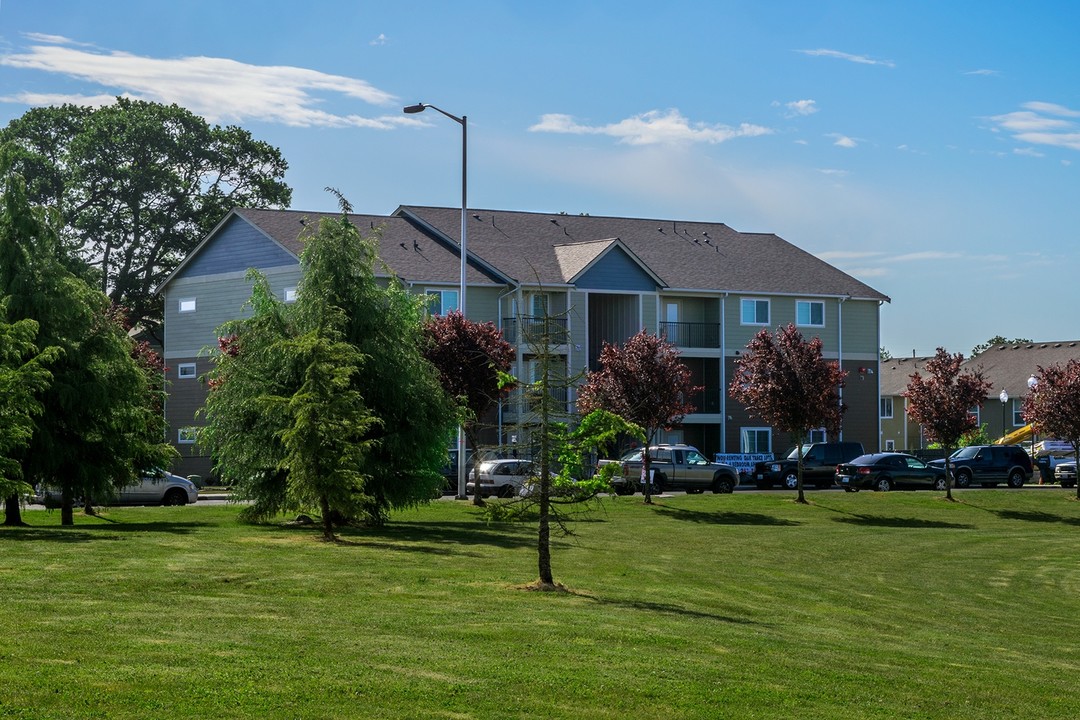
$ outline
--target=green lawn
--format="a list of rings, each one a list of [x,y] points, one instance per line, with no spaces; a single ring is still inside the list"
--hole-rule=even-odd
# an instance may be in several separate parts
[[[789,493],[684,496],[644,506],[641,497],[607,499],[600,510],[574,525],[576,536],[556,541],[554,574],[572,593],[546,594],[519,589],[537,577],[533,526],[486,524],[465,503],[443,502],[396,515],[382,531],[346,531],[338,545],[320,542],[318,528],[238,525],[235,507],[110,509],[102,519],[77,515],[75,527],[60,528],[58,512],[25,512],[30,528],[0,528],[0,718],[1077,718],[1080,710],[1080,507],[1071,490],[957,491],[958,503],[947,503],[936,493],[808,493],[812,506],[797,506]]]

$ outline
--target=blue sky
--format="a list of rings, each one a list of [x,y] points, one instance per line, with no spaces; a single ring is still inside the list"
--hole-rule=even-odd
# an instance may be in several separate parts
[[[723,222],[742,232],[774,232],[892,297],[882,311],[882,344],[895,355],[931,354],[937,346],[964,353],[995,334],[1044,341],[1080,338],[1078,238],[1080,231],[1080,2],[779,2],[495,1],[424,2],[191,0],[0,0],[0,124],[36,105],[69,102],[99,104],[119,94],[182,105],[217,123],[240,125],[283,150],[297,210],[333,210],[337,201],[322,188],[338,187],[360,212],[388,214],[400,204],[460,206],[460,126],[433,112],[404,116],[401,106],[424,101],[469,119],[469,207]]]

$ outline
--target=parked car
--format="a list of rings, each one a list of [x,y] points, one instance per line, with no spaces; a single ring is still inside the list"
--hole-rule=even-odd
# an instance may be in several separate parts
[[[716,493],[731,493],[739,483],[738,471],[729,465],[711,462],[693,446],[678,444],[661,444],[649,448],[652,490],[658,493],[668,490],[683,490],[690,494],[703,493],[706,489]],[[617,494],[628,495],[643,487],[642,471],[643,467],[642,449],[623,455],[621,476],[613,479],[612,484]]]
[[[837,465],[848,462],[855,458],[864,454],[863,446],[857,442],[818,442],[803,444],[803,487],[829,488],[833,486]],[[753,479],[758,489],[767,489],[779,484],[788,489],[797,489],[798,445],[789,449],[779,459],[755,463],[753,470]]]
[[[871,489],[877,491],[888,491],[899,488],[930,488],[936,490],[946,490],[946,478],[944,469],[931,466],[914,456],[903,453],[887,452],[862,455],[836,467],[835,474],[836,484],[848,492],[856,492],[862,489]]]
[[[960,488],[967,488],[973,483],[978,483],[985,487],[992,487],[1001,482],[1007,483],[1009,487],[1018,488],[1023,486],[1031,477],[1033,470],[1031,458],[1025,449],[1017,445],[974,445],[958,449],[950,456],[949,460],[956,486]],[[945,459],[931,460],[930,465],[944,469]]]
[[[478,466],[481,497],[496,495],[500,497],[511,497],[521,492],[527,480],[538,475],[539,469],[534,462],[528,460],[508,458],[510,459],[483,460]],[[466,488],[467,492],[473,493],[477,490],[474,475],[470,473]]]
[[[198,502],[198,488],[193,482],[181,476],[163,470],[155,470],[143,474],[139,483],[118,489],[113,496],[95,497],[91,501],[96,505],[182,505]],[[37,489],[32,501],[39,504],[56,507],[60,505],[59,492],[50,488]]]
[[[1071,461],[1064,461],[1057,464],[1054,471],[1055,480],[1064,488],[1068,488],[1075,487],[1077,483],[1077,469],[1076,460]]]

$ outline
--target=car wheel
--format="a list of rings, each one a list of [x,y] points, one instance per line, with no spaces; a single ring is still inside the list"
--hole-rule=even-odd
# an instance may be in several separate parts
[[[181,488],[170,488],[165,494],[163,498],[163,505],[176,506],[185,505],[187,502],[187,495]]]
[[[933,485],[933,489],[936,491],[943,491],[947,490],[947,483],[945,477],[935,478]]]
[[[713,494],[728,494],[733,492],[734,487],[730,479],[718,478],[713,482],[712,489]]]
[[[662,475],[656,474],[652,482],[652,489],[654,494],[662,494],[665,490],[667,485],[666,478]]]
[[[515,494],[514,487],[508,484],[500,487],[499,491],[498,496],[504,498],[512,498]]]
[[[893,484],[889,478],[882,477],[877,480],[875,484],[875,490],[882,492],[887,492],[892,490]]]
[[[1025,483],[1025,474],[1020,470],[1016,468],[1009,476],[1007,482],[1008,486],[1012,488],[1021,488]]]
[[[798,486],[798,476],[796,472],[789,472],[784,476],[783,483],[785,487],[790,490],[795,490]]]
[[[966,488],[970,486],[971,480],[971,475],[969,471],[964,470],[956,473],[955,476],[955,483],[958,488]]]

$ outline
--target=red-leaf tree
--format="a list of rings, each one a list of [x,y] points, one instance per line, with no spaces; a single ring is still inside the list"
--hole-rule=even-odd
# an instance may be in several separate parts
[[[824,360],[822,353],[823,342],[818,337],[806,342],[794,325],[790,324],[784,328],[779,328],[774,335],[764,328],[748,343],[745,353],[735,361],[736,369],[729,390],[730,395],[750,413],[783,432],[789,433],[798,450],[797,480],[798,502],[805,503],[803,484],[803,441],[812,429],[822,427],[831,434],[838,432],[846,406],[841,403],[839,391],[844,384],[845,373],[840,369],[837,362]]]
[[[1025,420],[1033,425],[1035,431],[1042,435],[1068,441],[1072,446],[1077,464],[1080,468],[1080,361],[1071,358],[1065,365],[1054,365],[1044,368],[1040,366],[1035,376],[1036,381],[1023,403],[1022,412]],[[1080,499],[1080,483],[1077,487],[1077,498]]]
[[[952,500],[952,477],[950,455],[962,436],[978,427],[977,419],[969,410],[976,405],[981,407],[992,384],[983,377],[981,371],[960,372],[964,357],[961,353],[951,354],[939,346],[934,357],[926,362],[924,367],[928,375],[925,379],[917,372],[912,374],[907,388],[902,394],[908,401],[907,413],[910,418],[921,424],[928,439],[941,445],[945,451],[946,491],[948,500]]]
[[[681,422],[684,416],[695,409],[688,399],[702,388],[692,385],[690,370],[680,361],[678,351],[673,345],[643,329],[620,346],[604,342],[600,358],[601,370],[588,373],[579,389],[577,408],[585,416],[595,410],[606,410],[642,428],[645,434],[645,450],[643,457],[644,478],[650,478],[650,458],[647,449],[652,446],[660,430]],[[651,482],[644,483],[645,503],[651,503]]]
[[[438,369],[441,382],[447,392],[465,411],[464,430],[469,443],[475,450],[478,446],[479,423],[484,416],[513,385],[506,382],[507,374],[516,358],[516,351],[493,324],[470,321],[459,311],[453,311],[432,317],[425,324],[426,343],[423,355]],[[482,505],[478,476],[475,480],[474,504]]]

